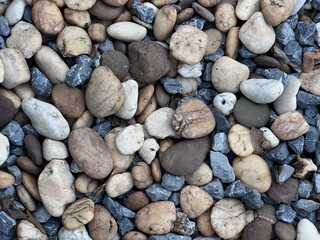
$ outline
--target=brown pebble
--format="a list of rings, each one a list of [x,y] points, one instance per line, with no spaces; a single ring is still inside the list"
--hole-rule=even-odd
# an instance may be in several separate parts
[[[236,26],[237,22],[237,18],[235,14],[235,10],[233,5],[229,2],[227,1],[223,1],[225,2],[220,2],[222,3],[218,5],[216,11],[214,15],[215,17],[215,24],[217,29],[222,32],[226,32],[232,28],[232,27]]]
[[[161,181],[162,175],[160,162],[158,158],[155,158],[152,162],[151,164],[151,168],[152,176],[155,182],[158,183]]]
[[[136,116],[141,114],[146,107],[152,96],[155,90],[154,85],[151,84],[144,87],[139,90],[138,97],[137,110],[135,114]]]
[[[122,6],[120,7],[112,7],[106,4],[101,0],[97,0],[95,4],[88,10],[90,14],[102,20],[113,20],[117,18],[120,14],[123,8]]]
[[[241,240],[267,240],[271,239],[272,228],[272,224],[266,220],[261,218],[255,218],[254,220],[247,225],[246,226],[243,231],[241,236]]]
[[[99,42],[103,42],[106,38],[106,29],[104,25],[100,23],[93,23],[89,25],[88,30],[89,37],[90,37],[92,41]]]
[[[143,111],[140,115],[136,117],[136,121],[141,124],[143,124],[148,116],[157,109],[157,104],[155,96],[153,95],[147,105]]]
[[[65,8],[64,11],[64,19],[71,25],[77,26],[82,28],[86,28],[91,22],[91,20],[90,15],[88,11],[84,11],[74,10],[67,8]]]
[[[209,22],[213,22],[214,20],[214,16],[209,10],[198,3],[197,2],[193,2],[195,3],[192,3],[192,6],[195,11],[196,12],[204,19],[208,21]]]
[[[127,232],[123,237],[122,235],[122,240],[148,240],[148,237],[144,234],[140,232],[136,231],[129,231],[131,232]]]
[[[150,201],[148,197],[145,192],[139,191],[137,191],[130,194],[129,195],[123,202],[126,207],[133,211],[137,211],[144,207],[150,203]]]
[[[161,85],[160,83],[156,85],[155,94],[157,104],[161,107],[168,107],[171,97],[171,95],[165,91],[165,90],[162,84]]]
[[[122,53],[118,51],[112,50],[107,50],[102,53],[101,60],[101,65],[105,66],[109,68],[117,78],[122,79],[128,74],[129,70],[129,61],[127,57]]]
[[[41,173],[42,169],[33,162],[29,157],[25,156],[18,156],[16,160],[16,164],[23,170],[33,175],[37,176]]]
[[[290,177],[290,178],[281,184],[277,183],[273,178],[271,186],[269,189],[267,193],[270,198],[274,201],[278,203],[290,203],[295,197],[297,193],[298,189],[298,179]]]
[[[215,233],[215,231],[213,229],[210,221],[211,217],[211,209],[208,209],[207,211],[200,215],[197,219],[197,225],[200,233],[205,236],[208,237],[212,237]]]
[[[296,230],[294,226],[292,224],[283,222],[281,221],[277,221],[275,225],[275,233],[279,239],[280,240],[294,240],[296,237]]]
[[[153,180],[150,167],[149,166],[147,163],[140,161],[142,162],[139,162],[133,167],[131,172],[134,186],[138,189],[144,189],[151,185],[153,182]]]
[[[280,62],[276,59],[272,57],[264,55],[258,55],[252,59],[253,61],[258,67],[263,68],[280,68]]]
[[[238,55],[238,51],[240,46],[239,33],[240,27],[232,27],[228,32],[226,41],[225,54],[227,56],[228,56],[233,59],[236,59]]]
[[[186,21],[192,18],[193,17],[195,12],[193,8],[187,8],[181,11],[177,14],[177,18],[176,23],[178,24]]]
[[[82,174],[78,176],[75,182],[75,188],[81,193],[90,193],[94,191],[98,188],[99,184],[100,183],[96,180],[91,178],[85,174]]]
[[[35,135],[31,134],[27,134],[24,139],[24,143],[30,158],[36,165],[42,165],[43,161],[42,150],[41,144],[37,137]]]
[[[205,55],[210,55],[216,52],[220,46],[222,41],[222,34],[219,30],[215,29],[209,29],[204,31],[207,35],[208,37],[208,41],[207,43]]]
[[[36,200],[41,201],[41,199],[38,188],[38,180],[35,176],[28,173],[24,171],[22,171],[22,181],[25,187],[32,197],[34,197]]]

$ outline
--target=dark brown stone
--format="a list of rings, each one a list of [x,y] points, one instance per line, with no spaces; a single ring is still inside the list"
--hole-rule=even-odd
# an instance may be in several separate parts
[[[296,231],[293,225],[291,224],[280,221],[278,221],[275,225],[275,232],[279,240],[294,240],[296,237]]]
[[[277,183],[273,178],[271,186],[267,193],[270,198],[274,201],[278,203],[290,203],[294,198],[295,197],[298,190],[298,181],[296,178],[291,178],[293,177],[290,178],[281,184]]]
[[[13,103],[8,99],[3,97],[0,97],[0,127],[2,127],[9,123],[13,118],[15,114],[16,110],[14,107]]]
[[[112,7],[104,3],[100,0],[97,0],[95,4],[88,10],[88,12],[99,19],[104,20],[113,20],[117,18],[120,14],[122,12],[123,6],[119,7]]]
[[[154,83],[166,74],[170,69],[170,63],[167,50],[164,47],[157,43],[152,41],[137,41],[129,44],[128,48],[128,52],[130,64],[130,72],[136,81],[137,80],[142,85],[146,85],[152,83]]]
[[[272,224],[268,221],[264,219],[260,218],[255,218],[254,220],[247,225],[246,226],[243,231],[241,236],[241,240],[270,240],[271,238],[272,228]]]
[[[160,161],[162,167],[170,173],[176,175],[183,175],[192,174],[201,164],[204,160],[210,149],[210,141],[209,137],[205,136],[205,137],[189,140],[183,140],[172,146],[165,151]]]
[[[122,53],[118,51],[113,50],[109,50],[102,53],[102,65],[107,67],[110,68],[115,76],[120,79],[124,78],[128,73],[129,71],[129,61],[127,57]]]
[[[24,171],[36,176],[40,175],[40,174],[42,171],[42,169],[36,165],[34,163],[29,157],[24,156],[20,156],[16,158],[16,163],[22,171],[23,169]]]
[[[263,136],[263,132],[259,129],[253,127],[253,128],[250,129],[250,139],[254,149],[254,154],[259,155],[264,151],[262,145],[263,144],[265,140]]]
[[[37,137],[32,134],[27,134],[24,139],[24,143],[30,158],[36,165],[41,165],[43,162],[42,149],[41,144]]]
[[[148,197],[144,192],[140,191],[136,191],[136,192],[131,193],[123,202],[126,207],[133,211],[137,211],[144,207],[150,203],[150,201]]]
[[[253,58],[253,62],[259,67],[262,68],[280,68],[281,66],[280,62],[276,59],[272,57],[264,55],[260,55]]]

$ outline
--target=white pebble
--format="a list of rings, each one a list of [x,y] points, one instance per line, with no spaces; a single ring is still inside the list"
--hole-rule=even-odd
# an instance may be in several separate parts
[[[226,116],[232,113],[235,104],[237,100],[236,96],[232,93],[228,92],[224,92],[219,94],[214,97],[213,102],[214,107],[218,110],[224,115]]]
[[[1,133],[0,134],[0,166],[6,161],[9,155],[10,149],[10,145],[9,141],[7,137]]]
[[[131,79],[127,81],[122,83],[122,85],[125,91],[125,99],[123,104],[119,110],[114,114],[118,117],[127,120],[133,117],[137,109],[138,93],[138,83],[134,80]]]
[[[118,196],[127,192],[132,189],[134,185],[132,177],[130,172],[125,172],[123,173],[114,175],[107,180],[105,187],[106,192],[109,197],[118,197]]]
[[[114,23],[107,28],[107,31],[108,35],[118,40],[129,42],[139,41],[143,39],[146,35],[148,30],[144,27],[138,24],[131,22],[116,22],[118,23]]]
[[[300,220],[297,226],[297,236],[296,240],[320,240],[320,236],[318,231],[314,224],[307,219],[306,218]]]
[[[155,157],[157,152],[160,148],[159,144],[157,143],[155,139],[151,138],[149,138],[145,140],[142,146],[138,151],[139,154],[142,158],[147,164],[150,164]]]
[[[45,240],[49,238],[44,234],[33,224],[27,220],[21,220],[17,227],[17,236],[19,240],[38,239]]]
[[[25,9],[26,5],[27,5],[25,0],[14,0],[8,7],[6,10],[5,15],[10,25],[13,25],[20,21],[22,19]]]
[[[48,161],[50,161],[54,159],[65,159],[69,156],[68,149],[65,144],[61,141],[52,140],[52,139],[47,138],[43,141],[42,145],[43,157]]]
[[[120,130],[116,137],[116,146],[120,153],[125,154],[132,154],[139,150],[142,146],[144,141],[144,133],[143,126],[140,124],[135,124],[124,128]]]
[[[201,76],[202,74],[202,65],[203,64],[199,63],[195,65],[191,65],[181,62],[180,62],[178,66],[178,73],[182,76],[188,78],[196,78]]]
[[[263,136],[265,140],[270,142],[270,146],[268,148],[270,149],[275,147],[278,146],[278,145],[280,141],[270,129],[266,127],[262,127],[259,129],[263,132]]]

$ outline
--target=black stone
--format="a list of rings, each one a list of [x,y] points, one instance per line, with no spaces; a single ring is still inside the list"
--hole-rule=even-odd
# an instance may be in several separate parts
[[[36,67],[32,67],[31,70],[31,85],[36,94],[40,96],[50,96],[52,92],[53,86],[46,76]]]
[[[161,185],[167,190],[171,192],[175,192],[181,190],[184,185],[185,181],[185,177],[183,176],[179,176],[173,175],[169,173],[166,172],[162,177],[162,180]]]
[[[99,193],[97,194],[93,192],[91,193],[86,193],[85,195],[92,200],[95,204],[100,203],[101,203],[104,198],[106,194],[105,191],[99,191]]]
[[[9,23],[6,17],[2,16],[0,16],[0,35],[6,37],[10,35],[11,31],[10,26],[9,28]]]
[[[133,221],[126,217],[124,217],[122,218],[117,220],[118,228],[118,232],[120,236],[122,236],[126,234],[128,232],[134,229],[135,227],[135,225]]]
[[[246,208],[251,209],[258,209],[262,207],[263,206],[263,202],[262,202],[260,193],[254,189],[247,189],[244,194],[241,198],[241,201],[245,204]]]
[[[31,6],[27,6],[24,11],[23,15],[23,19],[28,22],[31,23],[33,23],[32,16],[32,8]]]
[[[294,220],[297,214],[289,205],[285,204],[281,204],[277,207],[276,214],[276,218],[281,221],[289,223],[292,223]]]
[[[171,192],[165,189],[162,185],[158,183],[155,183],[149,186],[149,187],[145,189],[146,194],[147,194],[152,202],[154,202],[164,200],[168,200],[171,194]]]
[[[217,200],[221,200],[224,196],[224,191],[223,186],[220,180],[218,179],[213,179],[211,182],[201,188],[205,191],[210,195],[211,195],[213,199]]]
[[[312,200],[302,199],[298,200],[298,201],[293,203],[292,206],[293,208],[300,216],[305,217],[312,212],[318,209],[319,209],[320,205],[319,203]]]
[[[211,110],[214,116],[216,122],[216,126],[215,129],[216,133],[220,132],[224,132],[224,133],[228,134],[229,131],[231,127],[230,124],[223,114],[218,111],[217,109],[213,108]]]
[[[310,105],[320,105],[320,96],[317,96],[310,93],[305,92],[300,90],[297,95],[297,102],[298,106],[302,107],[303,108],[308,107]]]
[[[134,1],[131,5],[132,9],[139,19],[143,21],[144,22],[148,23],[152,23],[154,19],[156,14],[155,13],[154,9],[153,9],[142,3]]]
[[[60,228],[61,222],[59,218],[51,217],[46,223],[42,224],[42,225],[45,230],[47,235],[52,236],[56,235],[58,232]]]
[[[6,136],[9,139],[10,143],[14,144],[16,146],[23,146],[23,140],[25,135],[20,125],[16,121],[12,120],[1,130],[2,134]]]
[[[266,158],[276,163],[283,163],[284,160],[288,157],[289,153],[288,148],[286,142],[280,142],[280,144],[274,148],[270,150],[263,153],[263,158]]]
[[[244,185],[240,180],[236,180],[236,181],[230,184],[226,189],[224,193],[225,196],[228,197],[241,197],[246,193],[246,189]]]
[[[92,71],[91,67],[87,65],[78,64],[74,64],[67,73],[66,78],[66,82],[70,87],[74,87],[86,84],[88,82],[91,75]]]
[[[316,32],[316,25],[314,22],[310,21],[308,22],[298,22],[298,23],[295,30],[295,36],[297,41],[300,45],[301,46],[312,46],[314,43],[314,39]]]
[[[304,145],[305,140],[303,136],[299,136],[301,137],[298,137],[292,140],[287,141],[289,147],[298,155],[300,155],[302,153]]]
[[[291,63],[298,66],[299,65],[302,63],[302,48],[299,44],[299,43],[295,41],[291,41],[283,49],[287,56],[290,62]]]
[[[102,203],[110,212],[116,219],[120,219],[124,217],[130,218],[134,218],[136,214],[134,212],[123,206],[118,202],[114,200],[107,196],[103,199]]]
[[[198,91],[197,92],[195,97],[200,100],[204,102],[207,105],[212,103],[213,99],[217,94],[213,89],[205,88],[203,88]]]
[[[239,48],[238,52],[242,58],[247,59],[249,59],[257,56],[258,55],[254,53],[249,50],[244,46],[243,45]]]
[[[309,153],[311,153],[315,151],[316,145],[319,139],[319,133],[317,129],[315,127],[311,126],[310,127],[308,131],[305,135],[305,137],[304,150],[308,152]]]
[[[98,133],[101,137],[104,137],[112,128],[112,119],[113,118],[109,117],[105,119],[92,127],[92,129]]]
[[[180,80],[176,79],[177,78],[164,77],[160,79],[160,81],[164,87],[167,93],[174,94],[181,93],[182,87]]]
[[[282,23],[276,27],[275,31],[276,35],[276,40],[282,44],[285,45],[289,43],[290,42],[295,40],[295,34],[293,30],[288,22],[284,22]]]

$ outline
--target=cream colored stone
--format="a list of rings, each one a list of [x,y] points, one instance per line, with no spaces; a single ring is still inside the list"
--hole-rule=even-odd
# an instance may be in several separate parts
[[[125,127],[117,133],[116,140],[116,146],[120,153],[125,154],[132,154],[139,150],[142,146],[144,141],[144,135],[143,126],[140,124],[136,124]]]
[[[88,0],[84,1],[78,0],[64,0],[65,4],[71,9],[76,10],[87,10],[89,9],[95,4],[96,0]]]
[[[81,193],[91,193],[97,189],[99,185],[99,184],[98,180],[91,178],[85,174],[84,173],[80,175],[76,178],[75,185],[76,190],[80,192]]]
[[[21,84],[14,88],[15,93],[18,95],[21,100],[29,98],[33,98],[36,95],[30,83],[31,82],[27,82],[22,84]]]
[[[239,124],[235,124],[230,130],[228,134],[228,139],[229,145],[232,151],[239,156],[244,157],[248,156],[252,154],[254,149],[250,139],[250,129],[247,128]]]
[[[132,177],[130,172],[126,172],[122,173],[114,175],[107,180],[105,187],[106,192],[108,196],[113,198],[125,193],[132,189],[133,187],[134,186]]]
[[[138,151],[139,154],[143,159],[146,163],[150,164],[155,157],[157,152],[160,148],[159,145],[155,139],[151,138],[146,138],[142,146]]]
[[[259,129],[263,132],[263,135],[264,139],[268,142],[264,143],[263,143],[262,147],[266,149],[270,149],[276,147],[280,142],[280,141],[269,128],[265,127],[263,127]]]
[[[45,234],[40,231],[36,226],[29,221],[27,220],[21,220],[17,226],[17,236],[19,240],[39,239],[43,240],[47,240],[48,238]]]
[[[119,110],[115,113],[115,116],[127,120],[133,117],[136,112],[137,108],[138,94],[138,83],[134,80],[131,79],[127,81],[122,83],[125,93],[125,98],[123,104]]]
[[[198,85],[198,83],[197,79],[193,78],[186,78],[179,76],[177,78],[180,82],[182,87],[181,90],[180,94],[184,96],[192,96],[196,93]]]
[[[140,41],[145,37],[147,33],[147,29],[144,27],[135,23],[131,22],[117,22],[119,23],[114,23],[107,28],[107,31],[108,35],[116,39],[121,41],[128,42]]]
[[[236,10],[236,14],[239,19],[245,21],[249,19],[254,13],[260,11],[260,1],[262,0],[239,0],[237,3]]]
[[[23,184],[20,184],[16,186],[16,191],[19,198],[22,203],[28,210],[32,212],[36,210],[36,204],[34,200],[30,194],[26,189]]]
[[[64,11],[64,17],[67,22],[71,25],[77,26],[83,28],[85,28],[89,26],[91,22],[91,18],[89,13],[88,11],[84,11],[74,10],[69,8],[65,8]]]
[[[66,159],[69,155],[68,149],[66,145],[61,141],[54,140],[47,138],[43,141],[42,146],[43,157],[48,161],[50,161],[54,159]]]
[[[82,116],[77,119],[72,126],[72,130],[73,129],[84,127],[90,127],[92,125],[93,121],[93,117],[91,113],[87,110],[82,114]]]
[[[211,181],[213,177],[213,173],[211,167],[210,169],[209,165],[203,162],[196,171],[195,170],[192,174],[186,175],[185,174],[185,178],[186,182],[190,185],[201,186],[208,184]]]
[[[22,18],[27,4],[26,3],[24,0],[13,0],[8,6],[5,12],[5,16],[9,23],[9,25],[13,25],[20,21]]]
[[[314,224],[307,219],[308,218],[304,218],[300,220],[297,226],[297,236],[296,240],[320,240],[320,235],[317,229]]]
[[[235,12],[235,10],[232,4],[227,2],[224,2],[218,6],[215,12],[215,25],[218,30],[222,32],[226,32],[232,28],[232,27],[236,26],[237,22],[237,18]]]

